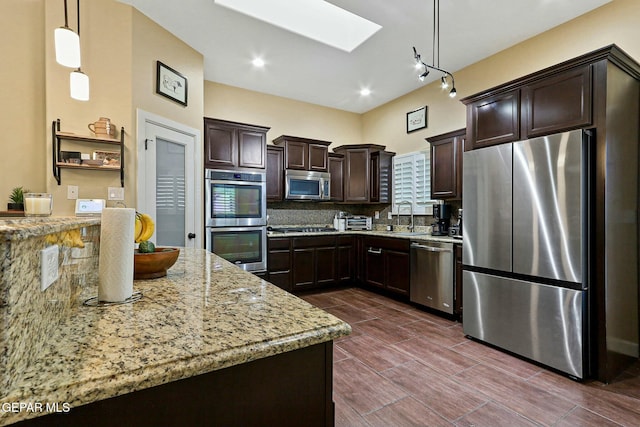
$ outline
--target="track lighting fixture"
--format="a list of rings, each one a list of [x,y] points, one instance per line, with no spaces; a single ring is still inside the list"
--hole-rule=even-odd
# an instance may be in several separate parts
[[[441,80],[441,85],[442,89],[446,89],[450,86],[446,77],[451,77],[451,82],[452,88],[449,92],[449,96],[453,98],[456,96],[457,92],[455,88],[455,80],[453,74],[439,67],[439,0],[434,0],[434,12],[433,47],[432,65],[427,64],[421,59],[421,55],[417,51],[415,47],[413,47],[414,57],[417,69],[423,69],[423,72],[418,75],[419,81],[424,81],[429,73],[429,69],[435,70],[443,73]]]

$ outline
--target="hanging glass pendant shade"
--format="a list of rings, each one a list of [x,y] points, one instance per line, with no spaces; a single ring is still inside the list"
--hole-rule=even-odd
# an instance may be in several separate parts
[[[67,1],[64,0],[64,4],[65,26],[55,29],[54,34],[56,61],[61,65],[72,68],[78,68],[81,64],[79,35],[68,27],[67,5]]]
[[[89,77],[78,68],[74,71],[70,73],[70,94],[71,98],[82,101],[88,101],[90,92],[89,87]]]

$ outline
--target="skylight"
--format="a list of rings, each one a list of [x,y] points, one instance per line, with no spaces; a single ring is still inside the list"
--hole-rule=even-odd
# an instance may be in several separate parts
[[[347,52],[351,52],[379,30],[381,26],[348,11],[322,0],[213,0],[220,5],[292,32]]]

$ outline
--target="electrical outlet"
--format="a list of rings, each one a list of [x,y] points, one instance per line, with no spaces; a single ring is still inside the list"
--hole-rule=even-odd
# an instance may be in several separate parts
[[[375,219],[380,219],[380,213],[379,211],[375,211],[374,215]]]
[[[70,200],[74,200],[78,199],[78,190],[79,192],[78,186],[68,185],[67,188],[67,199]]]
[[[124,200],[124,188],[120,187],[108,187],[108,200],[120,200],[120,201]]]
[[[41,250],[41,290],[44,291],[58,279],[59,274],[58,267],[59,249],[57,245],[53,245]]]

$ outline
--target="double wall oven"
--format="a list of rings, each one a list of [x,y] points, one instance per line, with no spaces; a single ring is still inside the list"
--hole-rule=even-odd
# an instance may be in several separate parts
[[[249,172],[206,169],[205,174],[205,185],[206,249],[248,271],[255,272],[266,271],[267,242],[266,229],[267,216],[266,209],[266,175],[264,171]]]

